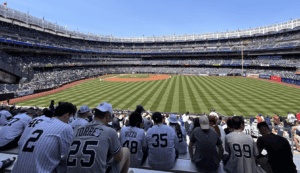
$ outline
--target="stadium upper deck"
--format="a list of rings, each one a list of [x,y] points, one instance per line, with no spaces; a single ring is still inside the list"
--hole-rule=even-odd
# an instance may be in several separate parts
[[[278,24],[256,28],[244,30],[212,33],[208,34],[199,34],[179,36],[168,36],[140,38],[117,38],[112,36],[108,36],[80,33],[76,31],[67,30],[66,28],[21,12],[0,5],[0,19],[1,23],[0,30],[5,31],[1,36],[0,43],[13,44],[19,47],[25,46],[29,48],[48,49],[59,51],[81,52],[85,53],[118,54],[185,54],[194,53],[198,54],[209,53],[226,53],[239,52],[243,49],[244,52],[287,50],[293,49],[294,54],[300,47],[300,19],[293,20]]]

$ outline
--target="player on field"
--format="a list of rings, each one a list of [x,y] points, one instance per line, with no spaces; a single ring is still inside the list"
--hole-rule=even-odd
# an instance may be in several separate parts
[[[149,149],[149,153],[148,160],[150,166],[155,169],[163,170],[170,169],[174,166],[175,162],[175,161],[178,157],[178,150],[175,149],[175,145],[179,143],[177,135],[174,130],[170,127],[162,124],[162,117],[161,113],[157,112],[155,112],[152,116],[153,122],[154,120],[154,125],[152,128],[148,129],[146,137],[147,143]]]
[[[80,126],[85,124],[88,123],[87,119],[86,119],[88,116],[90,112],[89,107],[85,105],[84,105],[80,107],[78,112],[77,115],[78,115],[77,119],[76,119],[71,123],[69,124],[71,125],[73,129],[77,126]]]
[[[147,147],[146,138],[144,130],[140,127],[142,127],[142,118],[138,113],[134,112],[130,115],[129,121],[131,126],[127,127],[123,127],[121,130],[120,135],[120,141],[122,146],[125,147],[129,148],[131,154],[130,157],[130,167],[136,168],[140,167],[140,166],[145,159],[146,161],[147,155],[146,151]]]
[[[7,122],[8,120],[12,118],[12,116],[10,112],[9,113],[10,107],[8,106],[3,106],[4,110],[1,110],[0,113],[0,126],[4,126]]]
[[[172,127],[175,131],[177,135],[179,141],[178,144],[175,144],[175,148],[177,149],[179,154],[183,154],[187,152],[187,148],[186,135],[187,135],[185,129],[184,130],[183,126],[179,125],[177,118],[177,116],[173,114],[171,114],[171,115],[168,119],[170,127]],[[187,123],[186,121],[185,123]]]
[[[30,109],[27,111],[27,115],[26,113],[19,114],[15,116],[11,119],[4,125],[0,131],[0,150],[8,150],[14,148],[15,148],[18,146],[18,142],[26,126],[32,121],[33,114],[32,111],[31,113],[32,109]]]
[[[88,172],[115,173],[119,173],[120,171],[123,173],[128,172],[130,161],[130,153],[128,148],[122,148],[118,138],[117,132],[113,129],[107,126],[108,122],[113,118],[113,111],[112,106],[108,103],[103,102],[94,110],[95,114],[94,121],[91,122],[79,127],[75,128],[74,135],[72,141],[70,150],[67,159],[67,165],[68,167],[67,172],[74,173]],[[110,156],[114,158],[110,158]]]
[[[243,117],[237,116],[231,119],[234,130],[230,134],[226,135],[225,144],[225,149],[229,154],[229,160],[228,160],[224,169],[231,173],[256,173],[257,171],[256,164],[255,159],[256,161],[256,156],[258,156],[258,150],[254,141],[251,136],[246,134],[242,132],[244,129],[244,121]]]
[[[54,117],[49,120],[45,120],[32,124],[33,127],[31,131],[32,133],[28,135],[23,144],[20,148],[17,160],[12,171],[12,173],[28,172],[33,173],[56,172],[64,168],[58,166],[61,160],[61,156],[66,155],[69,151],[73,133],[73,130],[71,126],[67,124],[69,118],[75,114],[76,110],[73,104],[66,102],[55,108]]]

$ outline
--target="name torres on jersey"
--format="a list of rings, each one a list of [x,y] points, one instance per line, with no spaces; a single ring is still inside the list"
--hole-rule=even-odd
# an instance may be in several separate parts
[[[96,136],[96,137],[100,136],[101,132],[102,131],[104,130],[100,128],[88,127],[82,127],[78,129],[76,135],[76,137],[85,136]]]

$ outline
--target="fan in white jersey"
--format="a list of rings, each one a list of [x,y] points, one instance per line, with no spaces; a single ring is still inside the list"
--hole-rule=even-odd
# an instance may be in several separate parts
[[[69,124],[71,125],[73,129],[77,126],[80,126],[85,124],[89,122],[86,119],[88,116],[90,112],[89,107],[85,105],[84,105],[80,107],[78,113],[77,112],[78,117],[71,123]]]
[[[36,127],[37,129],[39,125],[40,126],[41,123],[40,122],[47,120],[51,120],[49,119],[53,117],[53,113],[52,111],[48,109],[44,109],[43,111],[43,115],[40,116],[35,118],[28,124],[23,132],[21,137],[18,143],[19,148],[24,145],[25,139],[26,139],[28,135],[32,133],[32,129]]]
[[[235,130],[226,136],[225,143],[225,149],[229,154],[229,160],[228,160],[224,169],[231,173],[256,173],[257,169],[255,159],[256,161],[256,156],[258,156],[258,150],[256,145],[254,141],[250,135],[246,135],[246,134],[242,132],[244,128],[244,121],[243,117],[237,116],[231,119],[233,126]]]
[[[131,126],[127,127],[123,127],[121,130],[120,135],[120,141],[122,146],[125,147],[129,148],[131,154],[130,155],[130,167],[135,168],[139,168],[142,163],[142,162],[146,160],[147,156],[146,150],[147,146],[145,133],[142,127],[143,127],[142,122],[143,121],[141,115],[135,112],[133,112],[130,116],[129,121]]]
[[[0,131],[0,150],[8,150],[14,148],[15,148],[18,146],[18,142],[25,128],[32,120],[33,114],[31,113],[26,113],[28,114],[22,113],[24,114],[19,114],[15,116],[11,119],[4,125]]]
[[[186,135],[187,135],[185,129],[180,125],[179,124],[177,118],[177,116],[173,114],[170,114],[172,115],[168,118],[169,124],[169,126],[173,128],[175,131],[177,135],[179,142],[178,144],[175,144],[175,148],[177,149],[179,154],[183,154],[187,152],[187,148]],[[187,123],[186,121],[185,123]]]
[[[155,124],[152,128],[148,129],[146,137],[147,143],[148,149],[149,147],[149,152],[148,161],[150,166],[155,169],[164,170],[170,169],[174,166],[175,162],[175,161],[178,157],[178,150],[175,149],[175,145],[179,143],[178,138],[176,132],[175,134],[175,130],[168,126],[162,124],[162,117],[161,113],[157,112],[155,112],[152,116],[152,118]]]
[[[0,111],[0,126],[4,126],[8,121],[11,117],[12,119],[12,115],[8,110],[11,108],[7,106],[3,107],[6,108],[4,110]]]
[[[95,113],[94,121],[86,124],[75,129],[70,151],[67,158],[67,164],[68,168],[67,172],[74,173],[79,173],[83,172],[87,173],[92,172],[99,172],[103,173],[107,172],[111,173],[128,172],[130,159],[130,153],[128,148],[121,148],[117,133],[113,128],[107,127],[108,122],[113,118],[113,111],[112,106],[108,103],[103,103],[99,104],[98,108],[93,109]],[[111,160],[108,156],[108,154],[113,157]]]
[[[59,166],[61,161],[61,156],[66,155],[69,150],[71,141],[73,134],[73,130],[71,126],[67,124],[69,118],[75,114],[76,110],[74,106],[70,103],[64,102],[55,109],[54,117],[48,120],[44,120],[36,123],[32,129],[30,134],[26,137],[25,141],[20,148],[17,160],[12,171],[12,173],[28,172],[33,173],[41,173],[48,172],[46,173],[59,172],[65,172],[67,168],[66,166],[64,167]]]
[[[249,122],[245,119],[244,122],[244,128],[243,132],[248,135],[251,135],[251,127]]]

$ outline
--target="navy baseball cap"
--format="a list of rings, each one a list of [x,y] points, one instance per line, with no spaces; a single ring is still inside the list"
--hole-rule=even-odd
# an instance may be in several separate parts
[[[163,118],[160,112],[155,112],[152,116],[153,121],[159,123],[160,121],[161,123]]]
[[[137,105],[136,108],[136,110],[140,110],[145,111],[142,105]]]

